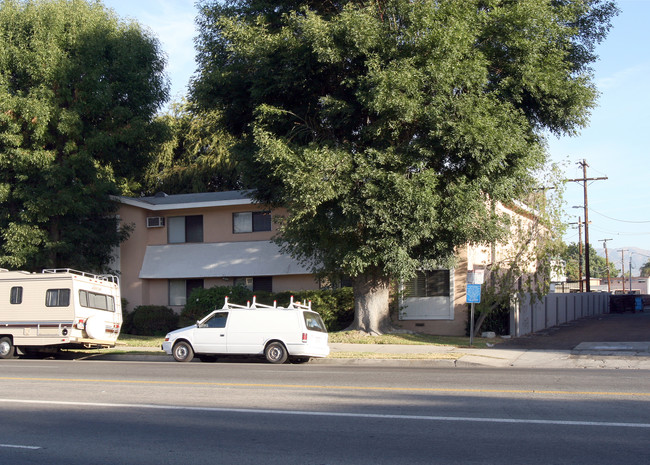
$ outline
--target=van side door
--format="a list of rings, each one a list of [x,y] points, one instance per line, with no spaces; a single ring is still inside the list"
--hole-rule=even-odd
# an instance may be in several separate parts
[[[215,312],[209,319],[203,322],[194,330],[193,339],[193,348],[196,353],[215,354],[223,354],[227,353],[227,334],[226,329],[228,317],[228,312]]]

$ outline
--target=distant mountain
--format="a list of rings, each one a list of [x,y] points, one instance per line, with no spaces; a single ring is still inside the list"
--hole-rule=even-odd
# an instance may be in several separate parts
[[[624,255],[625,272],[628,273],[630,265],[630,254],[631,252],[632,270],[632,276],[639,276],[639,270],[650,258],[650,250],[648,250],[630,246],[631,247],[623,247],[622,249],[625,250]],[[609,257],[609,261],[613,263],[620,270],[621,268],[621,248],[615,249],[608,248]],[[604,258],[605,256],[605,252],[604,248],[595,248],[598,255]]]

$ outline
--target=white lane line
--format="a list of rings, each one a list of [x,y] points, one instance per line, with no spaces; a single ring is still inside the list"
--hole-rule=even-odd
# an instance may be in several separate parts
[[[42,448],[38,446],[14,445],[10,444],[0,444],[0,448],[13,448],[22,449],[37,450]]]
[[[491,423],[556,425],[575,426],[640,428],[650,429],[650,423],[610,422],[592,421],[555,420],[476,417],[457,417],[418,415],[384,414],[341,412],[306,411],[262,409],[232,408],[186,406],[167,405],[79,402],[35,400],[7,399],[0,398],[0,403],[20,403],[25,404],[82,407],[91,408],[119,408],[159,410],[172,410],[229,413],[242,413],[305,416],[333,417],[378,419],[390,419],[453,422],[468,422]]]

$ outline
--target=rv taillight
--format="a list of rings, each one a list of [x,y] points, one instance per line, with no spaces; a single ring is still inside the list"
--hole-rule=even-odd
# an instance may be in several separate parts
[[[76,328],[81,330],[84,329],[85,325],[85,320],[81,318],[79,319],[78,319],[75,325]]]
[[[307,342],[308,334],[309,333],[302,333],[302,342],[305,343]]]

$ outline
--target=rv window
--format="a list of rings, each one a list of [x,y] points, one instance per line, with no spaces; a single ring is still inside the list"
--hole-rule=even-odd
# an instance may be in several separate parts
[[[13,304],[20,304],[22,303],[22,299],[23,289],[22,287],[12,287],[10,293],[10,303]]]
[[[114,298],[111,296],[90,292],[83,290],[79,290],[79,301],[81,306],[91,308],[108,311],[115,312]]]
[[[48,289],[46,293],[46,307],[65,307],[69,306],[70,300],[70,289]]]

